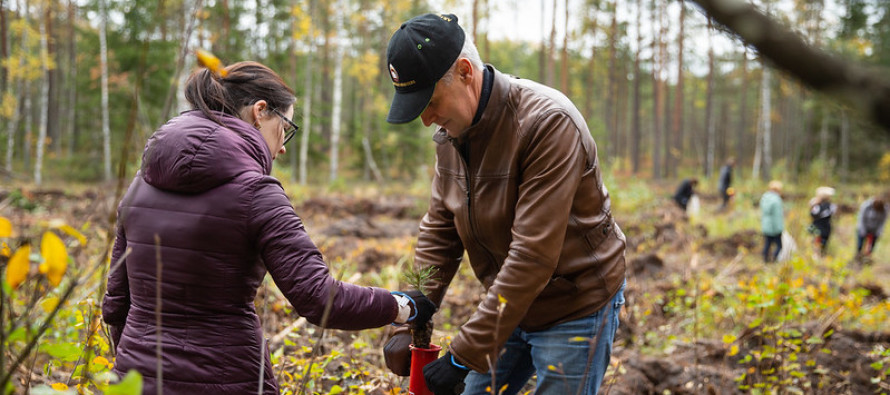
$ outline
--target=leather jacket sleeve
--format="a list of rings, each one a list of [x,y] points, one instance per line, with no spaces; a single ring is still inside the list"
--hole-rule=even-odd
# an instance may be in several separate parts
[[[415,259],[418,264],[435,266],[438,270],[427,289],[426,296],[438,306],[441,306],[446,290],[458,270],[464,254],[464,247],[456,229],[452,213],[447,210],[442,200],[440,187],[443,180],[437,173],[433,178],[429,210],[421,221],[417,245],[415,252]]]

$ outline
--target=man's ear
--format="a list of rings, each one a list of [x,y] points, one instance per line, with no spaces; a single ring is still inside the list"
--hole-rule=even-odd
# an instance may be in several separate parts
[[[472,78],[475,71],[473,67],[471,62],[466,58],[459,58],[457,66],[457,70],[461,80],[467,80],[468,78]]]

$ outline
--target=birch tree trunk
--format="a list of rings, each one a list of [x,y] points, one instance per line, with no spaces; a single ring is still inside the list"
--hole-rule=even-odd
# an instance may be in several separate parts
[[[109,119],[108,94],[108,78],[107,55],[106,27],[107,17],[105,7],[105,0],[98,0],[99,8],[100,67],[101,79],[101,109],[102,123],[104,178],[107,182],[112,180],[111,159],[111,143]]]
[[[170,116],[171,111],[179,89],[182,71],[189,53],[189,49],[190,39],[197,20],[197,15],[200,11],[202,7],[202,0],[195,0],[194,8],[184,20],[181,32],[180,45],[180,49],[175,67],[174,73],[171,79],[172,82],[168,90],[163,109],[161,114],[160,121],[165,122]]]
[[[313,82],[312,76],[313,72],[312,66],[314,43],[313,38],[314,34],[313,11],[314,13],[313,1],[307,2],[309,19],[310,19],[306,40],[306,55],[304,71],[304,81],[302,114],[303,125],[301,125],[300,152],[299,158],[300,162],[299,169],[299,183],[306,186],[307,180],[308,150],[310,133],[312,128],[312,124]]]
[[[47,129],[49,104],[50,70],[49,72],[48,42],[46,27],[46,22],[44,18],[40,18],[39,28],[40,36],[40,58],[42,73],[44,77],[41,86],[40,111],[40,116],[38,128],[38,137],[36,143],[36,154],[34,170],[34,179],[35,185],[40,186],[42,183],[42,168],[47,137]]]
[[[762,134],[762,138],[761,159],[762,163],[760,168],[762,180],[769,180],[771,176],[772,155],[771,157],[772,135],[771,108],[772,108],[771,99],[771,69],[765,64],[763,64],[763,73],[761,90],[762,104],[761,110]]]
[[[335,33],[336,41],[334,51],[334,73],[332,99],[331,132],[330,163],[330,169],[329,182],[333,183],[337,178],[338,174],[339,156],[339,143],[341,131],[342,95],[343,74],[342,65],[344,57],[345,47],[345,40],[343,37],[343,25],[342,16],[337,15],[335,25]]]
[[[614,117],[616,105],[616,80],[617,38],[618,32],[616,3],[614,2],[610,5],[611,18],[611,22],[608,34],[609,45],[608,43],[609,53],[607,72],[607,86],[603,118],[611,140],[607,143],[607,150],[610,160],[616,160],[619,150],[618,145],[619,133],[614,122]]]
[[[547,48],[546,67],[546,80],[545,84],[550,87],[555,87],[555,55],[554,57],[556,34],[556,30],[557,0],[553,0],[553,6],[551,16],[551,28]]]

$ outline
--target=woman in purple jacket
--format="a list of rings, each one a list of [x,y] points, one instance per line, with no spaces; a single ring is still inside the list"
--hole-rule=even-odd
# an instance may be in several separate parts
[[[426,323],[437,307],[416,290],[405,294],[335,281],[277,179],[270,176],[273,158],[285,152],[284,145],[298,129],[291,120],[295,99],[294,93],[274,71],[256,62],[239,62],[216,72],[202,68],[191,75],[184,92],[193,109],[170,120],[153,134],[145,146],[141,168],[118,207],[119,219],[106,295],[101,306],[117,352],[114,370],[119,376],[134,368],[144,376],[144,393],[155,393],[159,385],[166,394],[253,393],[279,393],[253,300],[267,271],[298,313],[312,323],[331,328],[356,330],[415,320]],[[331,307],[326,320],[322,319],[327,305]]]

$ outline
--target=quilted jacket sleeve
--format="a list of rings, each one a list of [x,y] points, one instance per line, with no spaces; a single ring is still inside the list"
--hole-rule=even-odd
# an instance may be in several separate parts
[[[112,253],[111,266],[109,271],[106,292],[102,304],[103,319],[109,328],[115,348],[119,343],[130,307],[130,299],[129,284],[127,275],[126,260],[122,259],[127,247],[127,242],[125,234],[121,226],[118,227]]]
[[[387,290],[374,287],[365,287],[339,281],[332,277],[322,255],[307,233],[300,218],[296,214],[278,181],[271,177],[263,177],[256,185],[249,218],[249,229],[255,236],[257,246],[268,271],[278,287],[292,304],[297,312],[313,324],[331,328],[353,330],[379,327],[393,322],[397,316],[398,308],[395,300]],[[324,320],[325,310],[330,305],[328,316]]]

